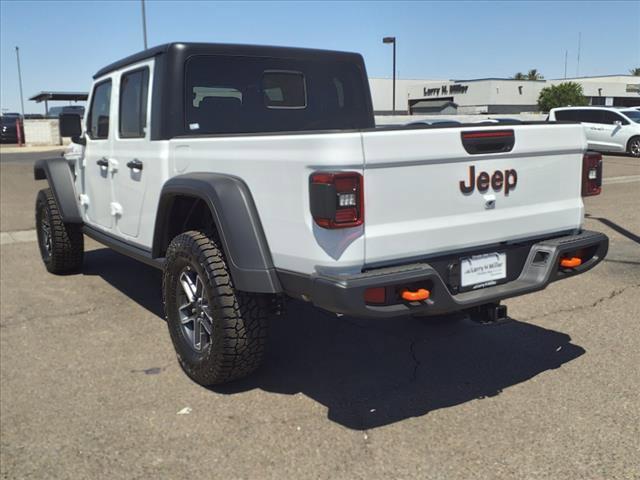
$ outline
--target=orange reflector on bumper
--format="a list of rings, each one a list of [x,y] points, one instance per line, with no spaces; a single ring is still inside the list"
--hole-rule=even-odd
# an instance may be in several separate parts
[[[582,261],[580,258],[576,257],[573,257],[569,258],[565,258],[561,259],[560,264],[561,267],[566,268],[573,268],[577,267],[581,265]]]
[[[430,294],[429,290],[423,289],[419,289],[415,291],[404,290],[401,295],[402,298],[407,301],[421,301],[429,299]]]

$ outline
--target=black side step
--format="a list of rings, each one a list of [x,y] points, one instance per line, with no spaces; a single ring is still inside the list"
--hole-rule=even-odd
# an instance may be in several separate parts
[[[88,226],[84,224],[83,229],[83,233],[93,239],[102,244],[111,248],[117,252],[135,259],[153,267],[163,270],[165,257],[153,258],[151,252],[142,248],[116,238],[108,234]]]

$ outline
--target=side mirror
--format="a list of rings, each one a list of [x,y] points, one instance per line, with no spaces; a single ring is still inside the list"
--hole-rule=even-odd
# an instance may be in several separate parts
[[[614,120],[614,125],[619,127],[622,126],[622,121],[618,120],[616,120],[615,122]]]
[[[61,137],[70,137],[74,143],[84,144],[84,138],[81,138],[82,132],[81,119],[79,115],[72,113],[64,113],[59,116],[59,131]]]

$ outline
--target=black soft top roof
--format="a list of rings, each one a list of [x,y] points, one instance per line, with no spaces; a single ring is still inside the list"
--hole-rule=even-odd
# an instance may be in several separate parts
[[[157,46],[137,53],[115,62],[99,70],[93,77],[94,79],[131,64],[162,54],[180,51],[182,58],[192,55],[226,55],[305,59],[316,59],[320,57],[331,60],[350,60],[362,61],[362,57],[355,53],[303,48],[234,44],[199,43],[174,42]]]

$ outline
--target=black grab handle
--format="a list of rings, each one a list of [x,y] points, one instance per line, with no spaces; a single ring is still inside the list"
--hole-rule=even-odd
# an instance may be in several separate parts
[[[128,168],[133,169],[142,170],[143,168],[143,164],[140,160],[136,159],[129,161],[126,165]]]

